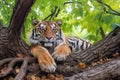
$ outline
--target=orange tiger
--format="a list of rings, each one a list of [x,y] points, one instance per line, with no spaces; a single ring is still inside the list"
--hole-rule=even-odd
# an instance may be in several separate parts
[[[33,56],[37,58],[40,66],[41,70],[48,72],[55,72],[57,66],[55,62],[55,60],[60,61],[64,61],[67,57],[69,55],[73,52],[78,52],[87,48],[91,46],[92,45],[88,42],[81,39],[76,38],[72,37],[65,37],[61,29],[62,21],[60,20],[56,20],[58,21],[41,21],[36,24],[30,35],[31,48],[31,52]]]

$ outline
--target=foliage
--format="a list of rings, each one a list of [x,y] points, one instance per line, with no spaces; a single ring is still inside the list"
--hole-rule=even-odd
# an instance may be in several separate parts
[[[99,41],[102,38],[100,32],[100,27],[102,27],[104,31],[105,35],[106,35],[116,27],[116,25],[120,25],[120,20],[119,15],[109,14],[113,12],[113,11],[103,4],[104,3],[110,6],[110,7],[116,11],[120,12],[120,0],[83,0],[36,0],[36,1],[31,10],[31,11],[28,16],[24,24],[25,26],[25,33],[23,36],[24,40],[25,38],[26,42],[28,42],[28,38],[29,34],[33,27],[32,25],[32,21],[33,19],[42,20],[46,17],[53,11],[55,6],[61,7],[60,8],[60,12],[57,17],[54,18],[54,20],[61,19],[63,22],[62,28],[65,34],[65,35],[70,36],[75,36],[83,38],[89,40],[94,43],[95,42]],[[0,3],[0,7],[3,7],[1,8],[0,9],[0,18],[5,26],[8,26],[9,24],[10,19],[12,12],[13,7],[15,0],[1,0]],[[102,1],[103,3],[99,3],[99,1]],[[64,4],[65,2],[70,2],[65,4]]]
[[[0,0],[0,19],[5,27],[9,25],[10,20],[12,13],[13,8],[15,1],[11,0]]]

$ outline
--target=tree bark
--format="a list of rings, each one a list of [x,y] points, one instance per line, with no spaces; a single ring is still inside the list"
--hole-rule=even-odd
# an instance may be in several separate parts
[[[1,27],[0,32],[0,56],[1,54],[0,59],[3,59],[7,57],[15,57],[17,53],[22,54],[24,54],[29,55],[30,51],[29,53],[29,46],[22,40],[20,36],[21,32],[22,27],[23,29],[23,24],[26,17],[31,7],[35,1],[36,0],[16,0],[16,2],[13,12],[11,19],[10,24],[8,28],[3,28],[1,24],[0,27]]]
[[[103,64],[95,67],[89,70],[85,71],[81,73],[76,74],[70,77],[66,77],[65,80],[119,80],[120,78],[120,60],[114,60],[114,61]]]

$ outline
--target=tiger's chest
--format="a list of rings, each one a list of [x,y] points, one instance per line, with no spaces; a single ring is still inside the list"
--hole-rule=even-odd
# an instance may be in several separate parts
[[[55,41],[50,43],[48,42],[38,42],[39,45],[47,49],[50,54],[52,54],[53,53],[55,48],[61,43],[64,41],[58,40],[53,40]]]

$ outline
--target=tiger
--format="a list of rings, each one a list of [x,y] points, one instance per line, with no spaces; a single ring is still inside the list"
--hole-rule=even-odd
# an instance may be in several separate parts
[[[49,72],[55,72],[55,71],[57,67],[55,60],[56,61],[65,61],[67,57],[68,56],[72,53],[76,53],[86,49],[90,47],[91,45],[92,44],[88,42],[79,38],[73,37],[66,37],[63,32],[61,28],[62,24],[62,21],[60,20],[56,20],[58,21],[40,21],[36,23],[33,29],[30,34],[30,38],[29,39],[31,44],[31,48],[30,50],[32,55],[38,59],[38,62],[40,67],[42,71]]]

